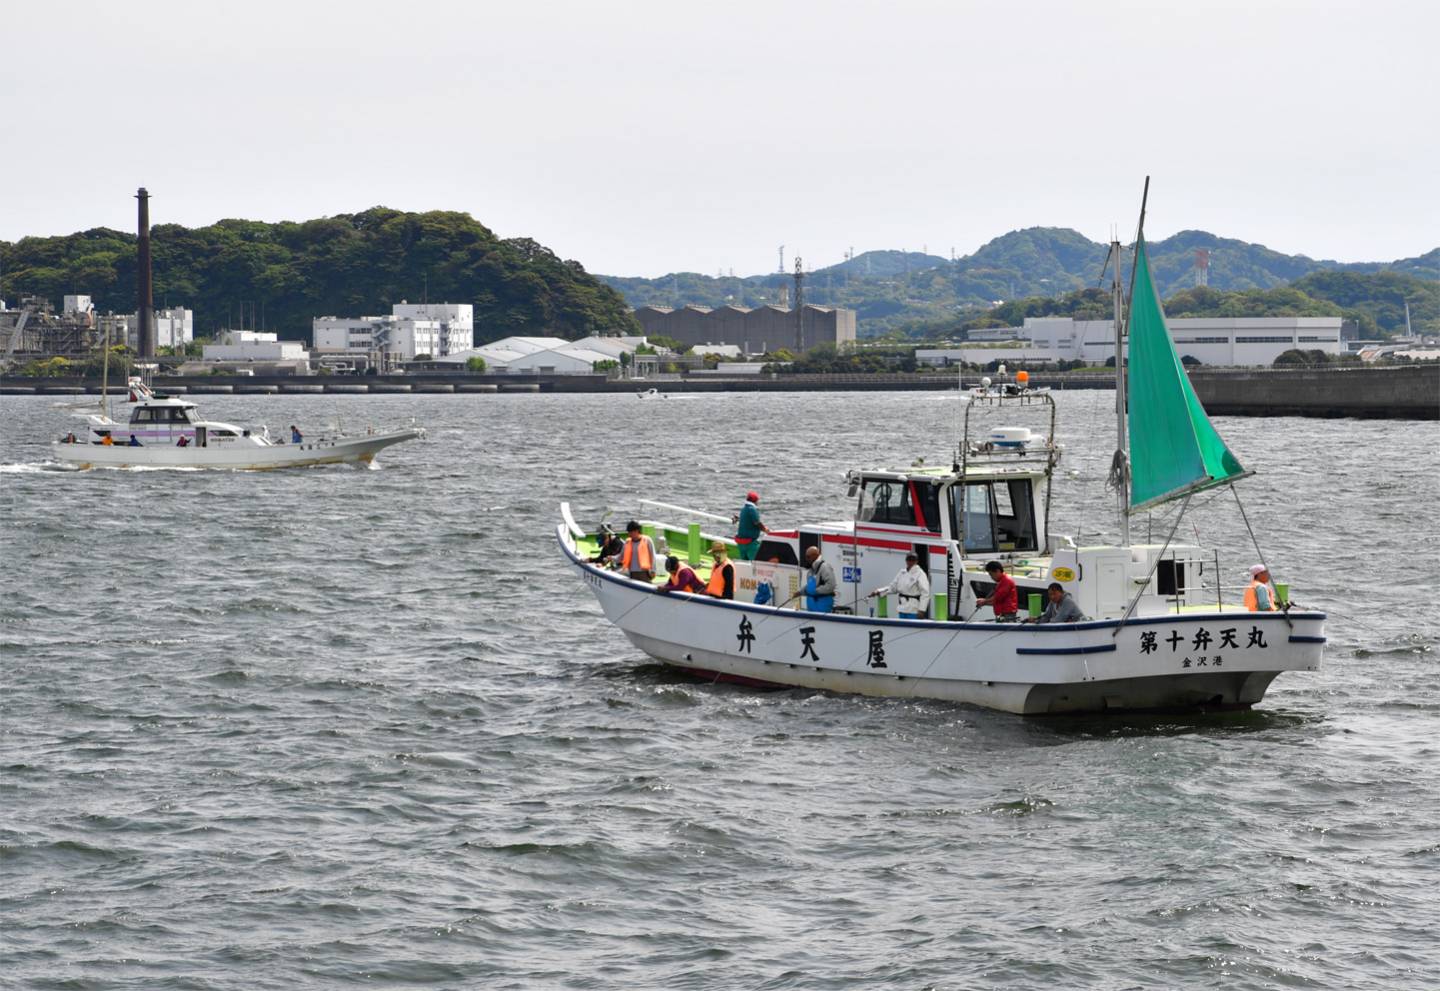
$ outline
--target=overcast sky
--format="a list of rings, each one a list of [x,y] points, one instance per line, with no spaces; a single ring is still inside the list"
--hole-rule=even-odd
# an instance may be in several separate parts
[[[1147,233],[1153,240],[1192,227],[1316,257],[1355,261],[1409,257],[1440,245],[1440,2],[1070,2],[683,3],[455,2],[69,2],[7,3],[3,20],[0,240],[107,226],[133,230],[135,187],[150,188],[152,221],[198,226],[228,217],[299,220],[379,206],[467,211],[502,236],[531,236],[596,273],[654,275],[676,270],[749,274],[775,269],[778,244],[813,268],[840,261],[844,251],[898,248],[965,255],[1006,230],[1039,225],[1072,227],[1098,241],[1133,229],[1144,174],[1153,175]]]

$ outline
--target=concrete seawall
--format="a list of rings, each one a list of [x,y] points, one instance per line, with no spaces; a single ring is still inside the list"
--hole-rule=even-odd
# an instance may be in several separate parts
[[[1236,415],[1393,418],[1404,419],[1440,419],[1440,361],[1405,366],[1299,369],[1195,370],[1190,373],[1191,382],[1205,409],[1213,415]]]
[[[940,374],[836,374],[781,376],[694,377],[678,380],[611,380],[602,375],[495,375],[429,374],[365,377],[348,376],[278,377],[207,377],[158,380],[157,389],[195,394],[210,393],[442,394],[607,393],[630,395],[653,388],[663,393],[858,391],[955,391],[958,377],[952,372]],[[1413,365],[1304,369],[1194,369],[1189,373],[1195,392],[1210,413],[1221,415],[1352,417],[1440,420],[1440,361]],[[99,393],[100,384],[72,378],[24,379],[8,377],[0,381],[0,395]],[[1099,372],[1051,373],[1031,373],[1030,385],[1058,390],[1113,389],[1113,375]],[[967,372],[964,385],[977,385],[981,375]]]

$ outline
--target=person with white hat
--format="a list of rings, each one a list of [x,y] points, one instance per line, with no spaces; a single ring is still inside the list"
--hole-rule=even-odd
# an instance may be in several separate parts
[[[1275,603],[1275,595],[1269,584],[1271,575],[1263,564],[1255,564],[1249,570],[1251,581],[1244,594],[1244,600],[1247,610],[1251,612],[1262,611],[1277,611],[1278,607]]]
[[[913,550],[905,555],[905,565],[897,574],[890,584],[876,589],[868,594],[867,599],[893,593],[897,595],[897,614],[899,618],[923,618],[928,609],[931,589],[928,577],[918,563],[918,555]]]

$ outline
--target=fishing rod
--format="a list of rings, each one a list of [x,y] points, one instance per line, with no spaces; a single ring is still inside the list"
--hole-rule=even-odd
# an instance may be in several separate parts
[[[732,523],[732,518],[695,509],[648,499],[639,499],[641,504],[667,509],[725,523]]]

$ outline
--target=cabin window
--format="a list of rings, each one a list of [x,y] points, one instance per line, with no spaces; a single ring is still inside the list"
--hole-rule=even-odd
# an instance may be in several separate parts
[[[220,438],[235,437],[236,433],[232,430],[215,429],[210,431],[210,436]]]
[[[859,521],[908,526],[916,525],[910,498],[909,485],[904,481],[866,479],[864,485],[858,517]]]
[[[1032,484],[1030,479],[965,483],[963,496],[956,495],[954,508],[956,530],[963,534],[965,552],[1037,551],[1038,543],[1032,501]]]
[[[135,410],[132,415],[130,423],[148,423],[155,422],[155,416],[156,410],[148,407],[142,407]]]
[[[173,407],[168,410],[168,421],[174,423],[189,423],[188,411],[185,408],[179,407]]]

